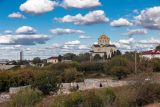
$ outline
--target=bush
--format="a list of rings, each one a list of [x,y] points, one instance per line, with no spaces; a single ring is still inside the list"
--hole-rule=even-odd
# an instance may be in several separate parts
[[[136,104],[139,106],[143,106],[151,103],[158,102],[160,101],[160,85],[155,83],[143,83],[145,84],[140,84],[142,85],[138,86],[136,100]]]
[[[44,72],[40,72],[35,75],[34,80],[32,84],[32,87],[36,88],[43,92],[45,94],[50,94],[50,92],[56,92],[59,88],[59,83],[58,85],[59,81],[57,77],[56,77],[54,73],[46,71],[42,71]]]
[[[114,102],[116,98],[116,94],[114,92],[111,88],[106,88],[108,89],[104,89],[102,95],[100,95],[104,98],[102,98],[104,103],[104,105],[111,105],[109,106],[113,105]]]
[[[75,92],[69,95],[65,96],[56,97],[54,100],[55,103],[52,104],[51,107],[108,107],[108,106],[110,107],[115,100],[116,97],[114,93],[111,89],[103,89],[105,90],[94,91],[92,90],[84,92]]]
[[[79,65],[79,63],[75,62],[70,62],[68,63],[62,63],[52,64],[48,66],[44,67],[44,70],[51,70],[49,71],[53,70],[57,70],[61,72],[62,73],[63,73],[65,69],[70,68],[77,68]]]
[[[40,101],[42,97],[42,93],[40,91],[31,89],[32,88],[29,88],[25,89],[21,91],[14,96],[12,96],[11,100],[8,104],[8,107],[33,107],[36,103]]]
[[[94,92],[88,92],[84,94],[84,102],[82,104],[83,106],[81,107],[104,107],[103,101],[101,97],[95,94],[97,93]]]
[[[78,92],[74,93],[68,96],[64,102],[64,107],[79,107],[82,103],[84,99],[82,93]]]
[[[160,72],[160,59],[154,59],[152,60],[153,66],[153,71],[156,72]]]
[[[125,67],[119,66],[115,67],[114,66],[111,70],[112,75],[117,77],[119,80],[127,76],[128,75],[128,71]]]
[[[69,69],[65,69],[63,74],[62,79],[64,82],[79,82],[83,81],[83,74],[77,71],[76,68],[67,68]]]
[[[111,68],[112,69],[114,67],[120,66],[125,67],[128,69],[128,63],[129,63],[128,59],[124,58],[126,57],[119,56],[115,56],[117,57],[112,58],[110,61],[106,62],[104,66],[104,71],[105,69],[106,74],[112,74]]]
[[[1,92],[6,91],[10,90],[9,89],[9,87],[15,87],[29,85],[33,80],[33,75],[32,70],[28,69],[21,69],[18,71],[8,71],[0,72],[0,90]]]
[[[87,74],[95,73],[96,72],[103,73],[104,71],[104,63],[102,62],[83,62],[83,64],[82,62],[78,68],[78,71],[83,72]]]

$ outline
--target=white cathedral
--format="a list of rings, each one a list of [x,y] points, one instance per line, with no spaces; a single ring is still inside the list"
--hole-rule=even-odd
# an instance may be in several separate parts
[[[107,59],[112,57],[112,56],[117,50],[116,46],[114,44],[110,44],[110,38],[104,34],[100,36],[98,40],[98,44],[96,44],[92,45],[91,49],[90,53],[91,51],[92,58],[94,58],[97,54],[101,57],[104,58],[105,54],[107,58]]]

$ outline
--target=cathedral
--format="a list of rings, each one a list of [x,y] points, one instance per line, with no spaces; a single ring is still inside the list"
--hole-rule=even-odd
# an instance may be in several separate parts
[[[116,46],[112,44],[110,44],[110,38],[107,36],[103,34],[103,35],[100,36],[98,40],[98,44],[96,44],[92,45],[91,49],[90,53],[91,51],[92,58],[94,58],[97,54],[101,57],[103,58],[106,57],[106,59],[113,57],[112,56],[117,50]]]

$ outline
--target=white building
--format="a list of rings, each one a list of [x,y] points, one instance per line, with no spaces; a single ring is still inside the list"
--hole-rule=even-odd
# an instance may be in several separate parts
[[[142,52],[142,57],[150,59],[155,58],[160,58],[160,50],[148,50],[150,51],[146,51]]]
[[[8,63],[10,62],[7,60],[0,60],[0,70],[7,70],[12,68],[16,66]]]
[[[50,63],[55,64],[59,62],[58,57],[51,57],[47,59],[47,63]]]
[[[108,36],[104,35],[101,35],[98,40],[98,44],[96,44],[92,45],[91,49],[93,50],[90,51],[93,58],[94,57],[98,54],[99,56],[104,57],[105,54],[107,58],[111,58],[112,56],[117,50],[116,46],[112,44],[110,44],[110,40]]]

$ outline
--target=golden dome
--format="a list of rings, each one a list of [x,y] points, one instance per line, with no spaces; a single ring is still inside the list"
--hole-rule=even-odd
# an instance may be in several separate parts
[[[98,40],[98,44],[105,44],[103,45],[108,44],[109,44],[110,40],[110,38],[106,35],[104,34],[100,36]]]

